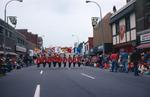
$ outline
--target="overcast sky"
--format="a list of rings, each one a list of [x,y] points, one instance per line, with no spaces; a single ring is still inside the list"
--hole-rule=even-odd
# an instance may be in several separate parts
[[[10,3],[7,9],[7,15],[12,16],[17,16],[18,22],[16,29],[28,29],[30,33],[31,32],[43,37],[44,39],[44,46],[48,47],[49,46],[73,46],[74,42],[78,41],[77,37],[79,37],[79,41],[87,41],[88,37],[89,37],[93,36],[92,29],[91,21],[91,17],[99,17],[99,10],[97,6],[95,4],[91,3],[86,4],[85,1],[87,0],[23,0],[23,2],[22,3],[18,2],[14,2]],[[105,13],[112,12],[113,5],[116,5],[117,9],[121,8],[122,6],[126,4],[126,0],[92,0],[99,3],[102,9],[102,12],[103,16],[107,14]],[[0,0],[0,18],[4,19],[3,18],[4,14],[4,8],[5,4],[10,0]],[[76,37],[72,37],[72,34],[76,35]]]

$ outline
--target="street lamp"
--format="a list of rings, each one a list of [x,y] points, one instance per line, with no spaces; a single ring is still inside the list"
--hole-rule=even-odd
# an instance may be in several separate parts
[[[93,1],[91,1],[87,0],[86,3],[94,3],[99,7],[100,13],[100,15],[101,25],[99,21],[99,26],[101,29],[102,35],[102,39],[103,51],[103,56],[105,53],[104,40],[104,36],[103,27],[102,14],[101,8],[99,4],[97,2]]]
[[[7,2],[5,6],[4,13],[4,20],[6,24],[7,22],[7,15],[6,14],[7,10],[6,10],[9,3],[11,3],[13,1],[23,2],[23,0],[11,0]],[[6,34],[6,30],[5,28],[4,32],[3,36],[4,34],[4,39],[3,43],[4,41],[3,45],[4,49],[3,48],[4,52],[4,57],[6,53],[5,49],[6,45],[5,41],[6,43],[6,39],[5,32]],[[6,26],[6,28],[7,28],[7,27]]]
[[[5,6],[4,15],[4,20],[6,23],[6,17],[7,19],[6,12],[8,10],[6,10],[9,3],[11,3],[13,1],[23,2],[23,0],[11,0],[7,2]]]

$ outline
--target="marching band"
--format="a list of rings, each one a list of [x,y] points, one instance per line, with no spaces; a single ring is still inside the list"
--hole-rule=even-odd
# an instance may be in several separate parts
[[[69,69],[72,65],[74,68],[77,64],[79,68],[81,65],[81,59],[80,55],[73,55],[73,58],[70,54],[67,58],[65,54],[63,57],[61,55],[55,54],[53,55],[51,55],[47,57],[46,55],[38,55],[37,59],[36,57],[36,62],[38,69],[42,64],[44,68],[45,68],[47,64],[50,69],[52,66],[55,67],[58,65],[59,68],[63,66],[63,67],[67,67],[68,64]]]

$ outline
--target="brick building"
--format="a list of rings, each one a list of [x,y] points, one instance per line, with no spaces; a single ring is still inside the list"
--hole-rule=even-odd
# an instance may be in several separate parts
[[[29,49],[35,50],[33,49],[38,48],[40,49],[43,44],[43,40],[42,37],[38,37],[38,35],[36,34],[34,34],[30,32],[29,33],[27,29],[18,29],[16,30],[25,36],[28,43],[27,46],[28,50]]]
[[[101,21],[96,25],[93,27],[93,43],[94,51],[98,52],[102,52],[103,48],[103,41],[104,43],[104,47],[106,52],[111,51],[112,45],[112,39],[111,28],[109,24],[110,22],[110,18],[112,14],[113,13],[107,13],[102,20],[103,21]],[[103,34],[101,29],[102,27],[102,26],[100,27],[101,22],[103,24]]]
[[[89,37],[87,42],[85,43],[84,44],[84,48],[85,50],[84,51],[86,55],[91,54],[93,51],[93,37]]]

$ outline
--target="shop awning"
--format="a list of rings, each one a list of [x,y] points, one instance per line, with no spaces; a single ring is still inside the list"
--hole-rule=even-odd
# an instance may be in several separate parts
[[[16,56],[17,54],[13,52],[8,52],[5,54],[12,55]]]
[[[0,51],[0,54],[4,54],[4,52],[2,51]]]
[[[15,55],[16,57],[17,54],[13,52],[6,52],[6,55]],[[0,54],[4,54],[4,51],[0,51]]]
[[[136,47],[137,49],[150,48],[150,43],[148,44],[142,44]]]

